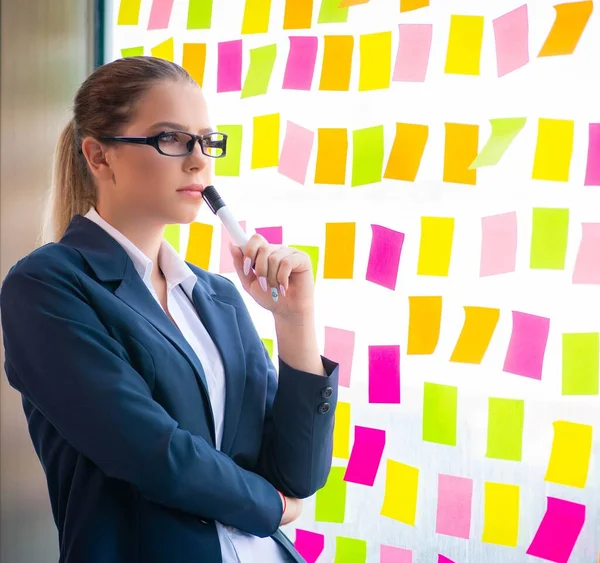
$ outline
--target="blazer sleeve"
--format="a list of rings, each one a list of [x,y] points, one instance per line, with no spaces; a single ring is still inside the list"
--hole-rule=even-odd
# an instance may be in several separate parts
[[[74,448],[87,457],[110,477],[129,482],[151,501],[208,519],[218,521],[259,537],[269,537],[278,529],[282,515],[282,501],[276,489],[264,477],[240,467],[200,437],[178,427],[178,423],[152,398],[150,390],[142,376],[131,367],[126,350],[110,336],[86,298],[75,275],[44,260],[43,268],[19,268],[7,275],[0,296],[7,371],[11,385],[28,398]]]

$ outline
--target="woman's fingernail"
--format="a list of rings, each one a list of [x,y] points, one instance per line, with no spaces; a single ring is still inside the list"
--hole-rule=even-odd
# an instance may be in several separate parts
[[[277,289],[273,287],[272,289],[271,287],[271,293],[273,301],[276,302],[278,301],[278,293]]]
[[[260,286],[263,290],[263,291],[267,292],[268,288],[267,285],[267,281],[265,277],[259,277],[259,282]]]
[[[279,293],[283,296],[281,297],[285,297],[286,294],[284,286],[281,283],[279,286]]]
[[[249,275],[250,270],[251,266],[251,259],[248,257],[246,257],[244,261],[243,269],[244,273],[246,276]]]

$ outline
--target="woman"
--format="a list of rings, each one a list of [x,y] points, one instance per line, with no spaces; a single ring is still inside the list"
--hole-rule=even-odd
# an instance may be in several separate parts
[[[180,66],[159,59],[139,57],[118,60],[97,69],[81,86],[75,97],[74,116],[59,139],[51,209],[54,240],[19,261],[6,276],[0,296],[8,381],[22,396],[32,441],[46,474],[53,514],[58,529],[61,563],[230,563],[304,561],[278,527],[294,521],[300,515],[302,501],[325,484],[331,463],[333,418],[337,399],[338,366],[319,355],[314,324],[312,275],[309,256],[285,247],[274,247],[255,234],[244,249],[230,249],[243,288],[274,317],[279,356],[278,378],[239,293],[228,279],[187,264],[163,239],[165,224],[193,222],[202,203],[201,192],[211,179],[211,157],[226,156],[226,137],[211,131],[203,92]],[[273,300],[269,287],[279,288],[279,299]]]

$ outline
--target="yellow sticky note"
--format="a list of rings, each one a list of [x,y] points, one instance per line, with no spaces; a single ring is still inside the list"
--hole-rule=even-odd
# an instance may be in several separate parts
[[[581,488],[585,487],[588,474],[592,443],[592,426],[568,421],[557,421],[553,422],[554,430],[554,436],[551,454],[545,477],[545,481]]]
[[[396,123],[396,133],[392,148],[388,160],[384,174],[384,178],[414,182],[418,171],[428,138],[428,126],[415,124],[401,123]]]
[[[316,162],[314,184],[328,184],[341,185],[345,184],[347,162],[348,142],[348,135],[346,129],[339,128],[320,128],[318,131],[318,148]]]
[[[470,169],[470,166],[477,156],[478,150],[479,126],[475,125],[454,123],[445,123],[445,140],[443,181],[446,182],[476,185],[477,169]]]
[[[574,130],[574,121],[568,120],[540,118],[538,122],[538,134],[532,175],[532,179],[568,182],[571,160],[573,152]]]
[[[518,543],[520,500],[520,486],[499,483],[485,482],[484,489],[484,524],[482,538],[482,542],[512,547],[516,547]]]
[[[577,2],[568,2],[560,4],[554,6],[556,13],[556,18],[550,32],[539,53],[538,57],[564,55],[568,55],[573,53],[578,43],[592,13],[593,9],[593,0],[586,0]]]
[[[117,25],[138,25],[141,4],[141,0],[121,0],[119,8]]]
[[[280,113],[255,116],[254,118],[253,137],[251,161],[251,169],[274,167],[278,166],[279,160]]]
[[[500,316],[500,310],[495,308],[465,306],[465,319],[463,327],[451,357],[450,361],[455,362],[477,364],[481,363],[493,335]]]
[[[190,224],[189,240],[185,260],[205,270],[209,270],[213,232],[214,230],[213,225],[196,222]]]
[[[481,51],[483,39],[484,21],[483,16],[458,15],[452,15],[450,25],[449,41],[446,55],[445,70],[446,74],[476,75],[480,75],[480,65]]]
[[[183,43],[183,54],[182,65],[190,74],[199,86],[202,87],[203,85],[204,74],[206,58],[206,44],[200,43]]]
[[[349,459],[350,453],[350,438],[351,404],[347,402],[338,402],[335,414],[333,445],[333,457],[345,459]]]
[[[413,526],[415,526],[418,494],[419,472],[418,468],[387,459],[387,467],[385,492],[381,515],[404,523]]]
[[[267,33],[268,31],[271,8],[271,0],[246,0],[241,33],[243,34],[254,34]]]
[[[364,34],[360,36],[360,58],[359,91],[383,89],[390,87],[391,73],[391,56],[392,36],[391,32],[378,32],[380,33]]]
[[[348,91],[350,83],[354,40],[353,36],[343,35],[336,36],[324,36],[324,52],[319,89],[326,91]]]
[[[437,346],[440,333],[442,310],[442,296],[409,296],[409,324],[407,354],[417,354],[422,355],[433,354]]]
[[[313,4],[313,0],[286,0],[285,5],[283,29],[285,30],[296,29],[310,29],[312,21]]]
[[[446,217],[421,217],[421,230],[420,247],[417,271],[417,275],[444,276],[448,276],[450,264],[453,241],[454,225],[454,218]]]
[[[157,58],[161,58],[169,61],[174,62],[174,42],[173,38],[170,38],[165,41],[157,45],[151,49],[151,53],[153,57]]]
[[[324,261],[324,278],[335,279],[352,279],[354,270],[355,241],[356,231],[356,223],[350,222],[348,223],[326,223],[326,239]]]
[[[411,11],[425,7],[429,6],[429,0],[400,0],[400,13]]]

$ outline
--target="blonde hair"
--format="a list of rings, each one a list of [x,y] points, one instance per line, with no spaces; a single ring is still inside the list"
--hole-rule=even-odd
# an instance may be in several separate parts
[[[97,201],[97,190],[81,148],[82,139],[89,136],[96,138],[118,135],[120,129],[132,119],[135,104],[156,82],[184,80],[195,83],[187,71],[177,64],[158,58],[142,56],[122,58],[99,67],[81,84],[74,98],[73,116],[60,135],[56,146],[52,187],[48,192],[44,215],[44,222],[41,239],[41,244],[61,240],[75,214],[85,214]]]

